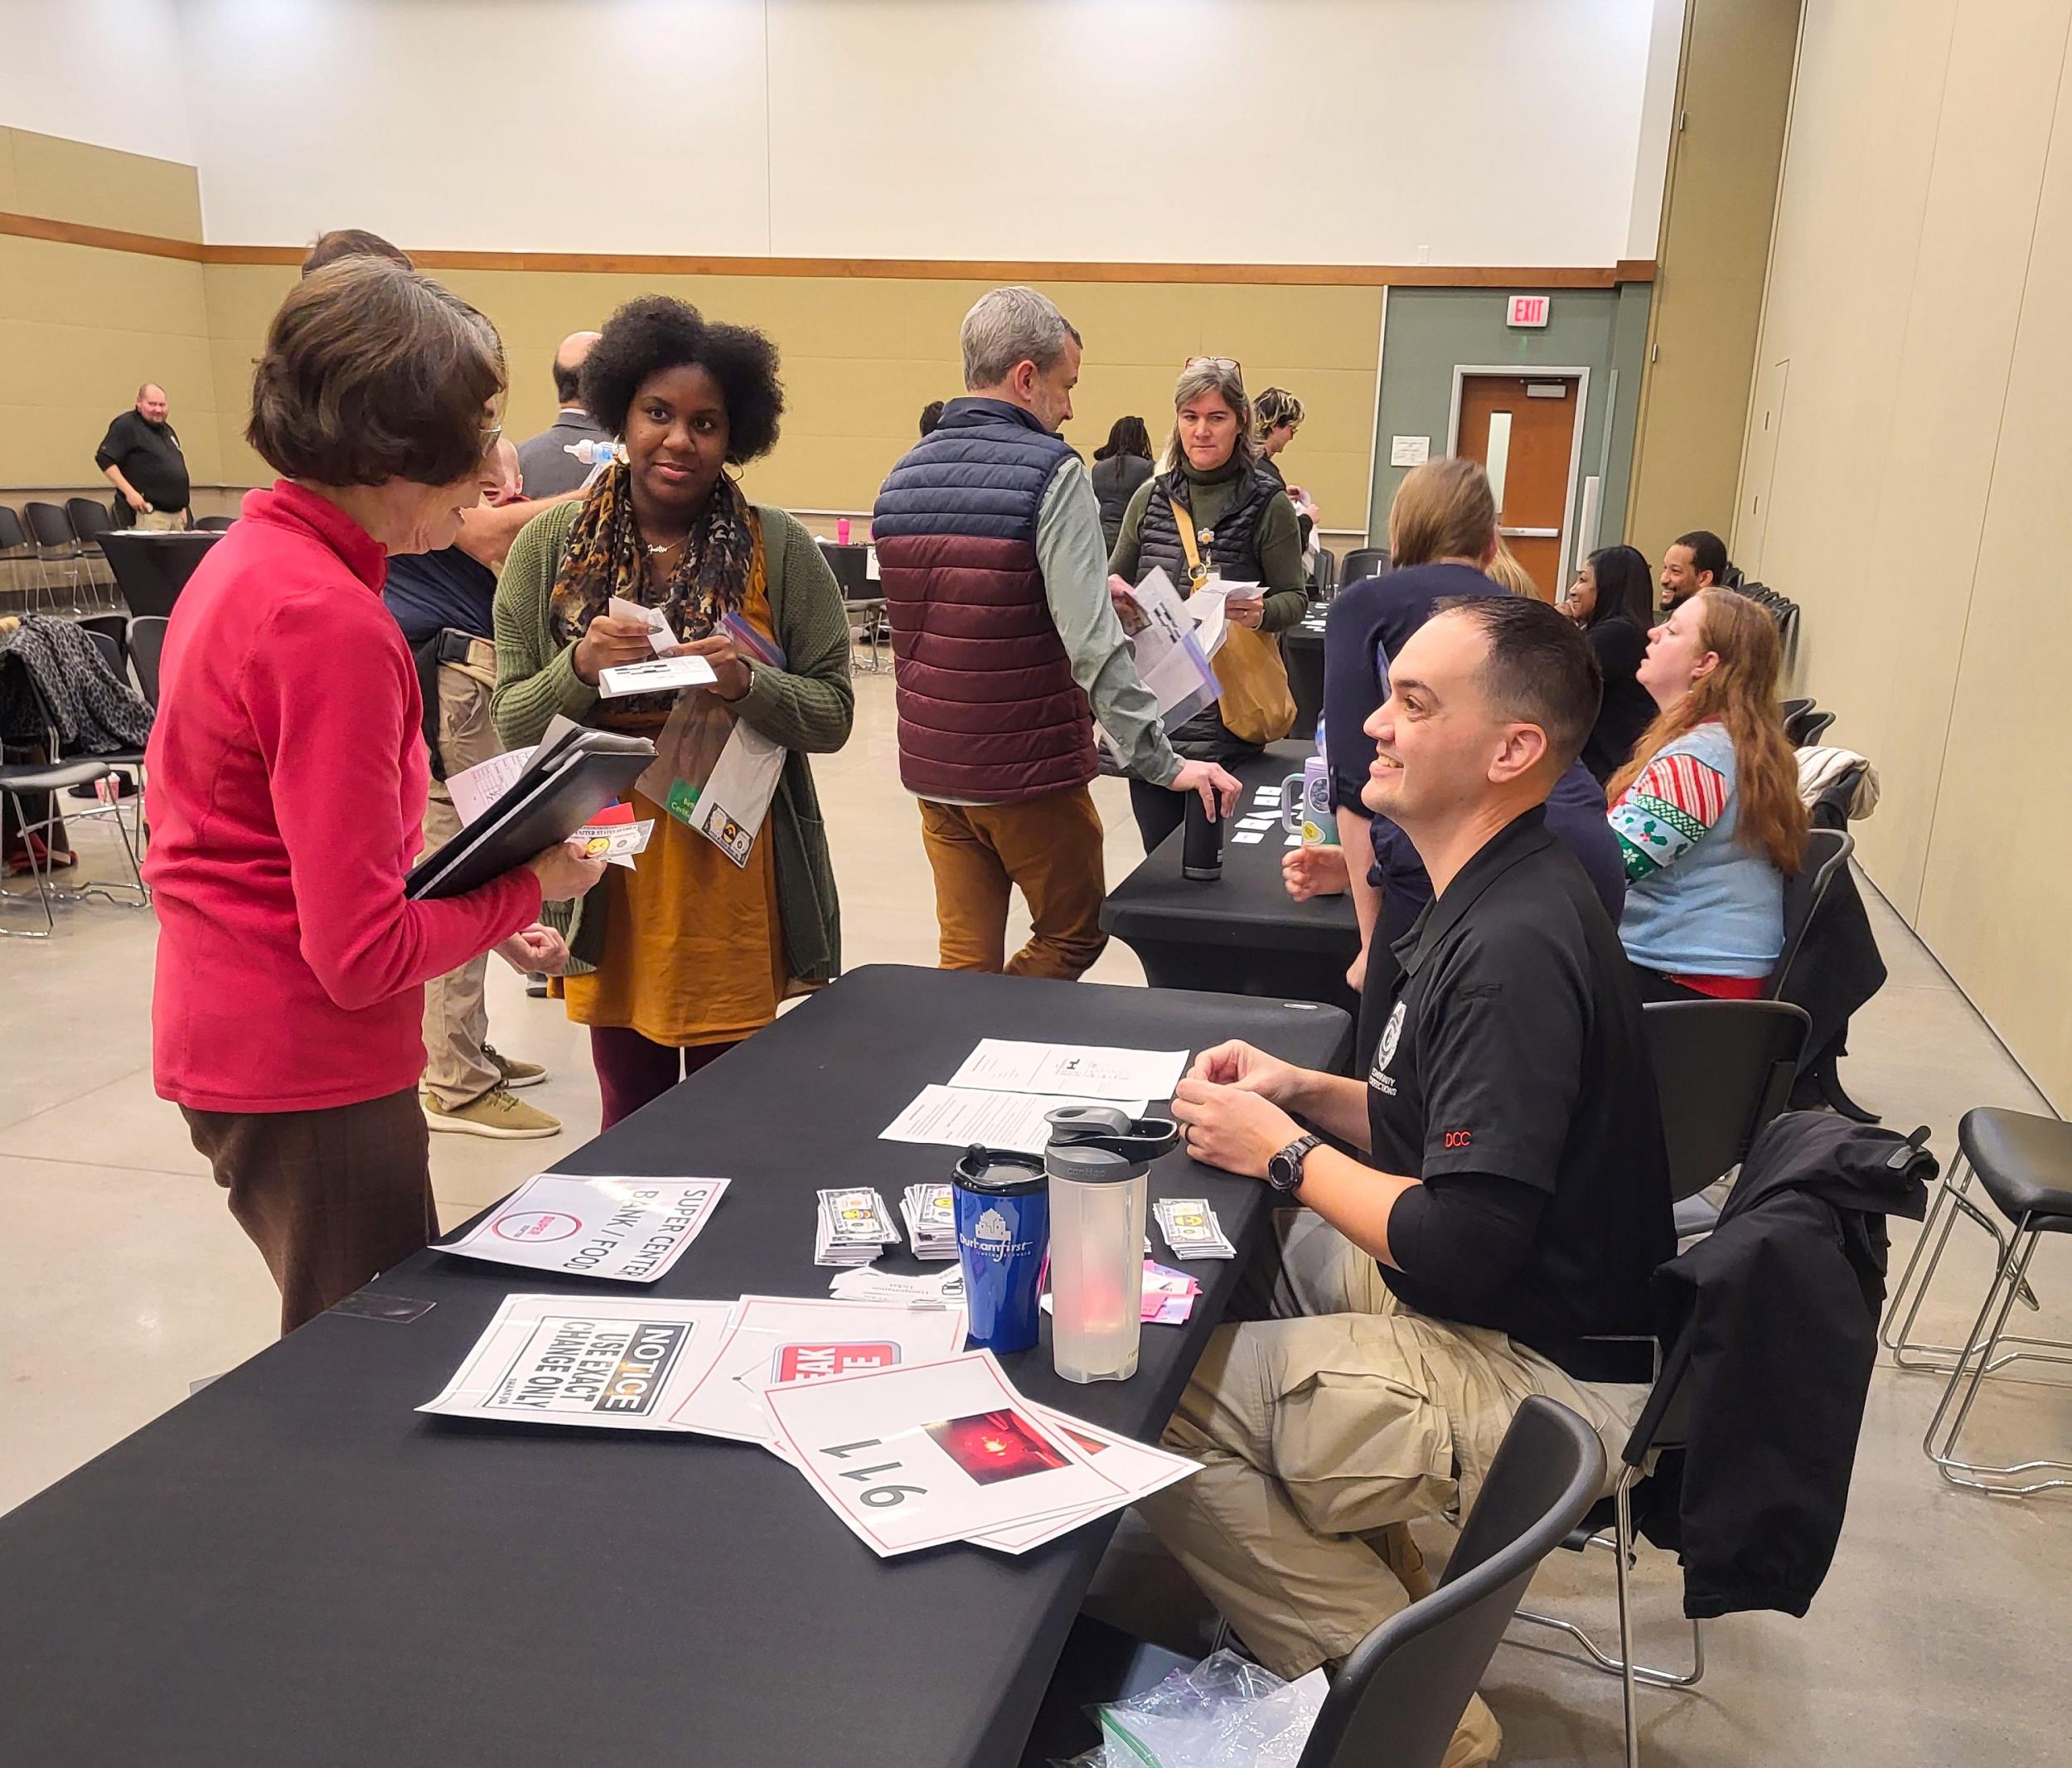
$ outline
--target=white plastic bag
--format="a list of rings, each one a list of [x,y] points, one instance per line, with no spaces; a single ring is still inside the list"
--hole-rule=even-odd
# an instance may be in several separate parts
[[[1188,1670],[1174,1672],[1151,1689],[1095,1711],[1105,1738],[1102,1748],[1077,1759],[1072,1768],[1290,1768],[1297,1761],[1329,1688],[1320,1669],[1290,1683],[1228,1650],[1222,1650]]]

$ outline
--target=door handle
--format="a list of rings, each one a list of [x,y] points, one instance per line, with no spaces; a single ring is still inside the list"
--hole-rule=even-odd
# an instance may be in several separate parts
[[[1498,531],[1500,536],[1506,538],[1537,538],[1557,539],[1561,532],[1558,527],[1529,527],[1499,526]]]

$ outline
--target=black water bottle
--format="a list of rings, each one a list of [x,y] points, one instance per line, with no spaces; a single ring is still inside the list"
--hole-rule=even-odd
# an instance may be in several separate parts
[[[1198,792],[1190,791],[1186,796],[1183,850],[1183,876],[1188,881],[1218,882],[1221,877],[1223,831],[1222,820],[1211,817]]]

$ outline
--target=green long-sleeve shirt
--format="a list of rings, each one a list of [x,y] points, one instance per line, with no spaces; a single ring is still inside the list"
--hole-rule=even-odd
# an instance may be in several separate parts
[[[1266,591],[1261,630],[1275,634],[1298,623],[1307,609],[1307,595],[1298,516],[1285,495],[1268,498],[1253,530],[1259,582]],[[1227,467],[1205,476],[1183,462],[1181,470],[1188,480],[1192,515],[1198,527],[1213,529],[1245,478]],[[1165,495],[1156,476],[1137,490],[1127,508],[1108,564],[1111,570],[1133,583],[1138,580],[1142,528],[1151,496]],[[1187,584],[1174,584],[1184,596],[1188,592]]]

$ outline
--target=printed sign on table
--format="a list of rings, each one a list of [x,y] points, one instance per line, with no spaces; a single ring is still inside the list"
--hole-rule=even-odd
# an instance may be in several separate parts
[[[445,1390],[418,1410],[458,1416],[607,1428],[668,1430],[667,1414],[704,1375],[724,1340],[731,1303],[612,1298],[596,1309],[583,1309],[578,1297],[564,1295],[507,1296],[488,1328]]]
[[[438,1244],[438,1250],[466,1257],[626,1282],[652,1283],[670,1267],[707,1222],[729,1181],[723,1178],[671,1179],[577,1176],[549,1174],[531,1178],[460,1239]]]

